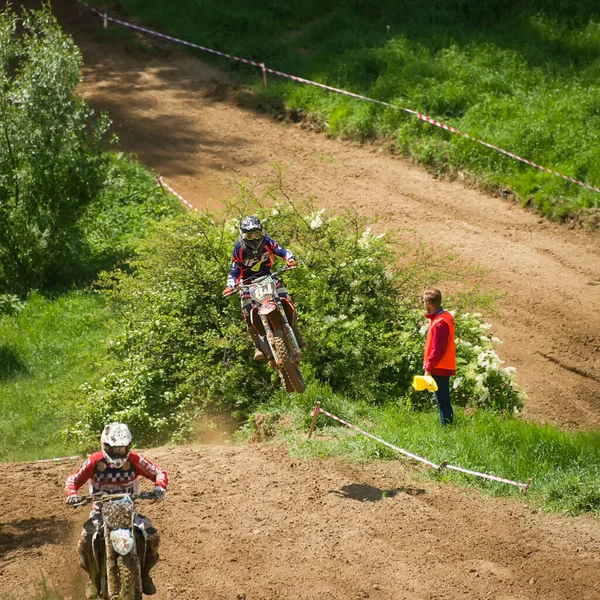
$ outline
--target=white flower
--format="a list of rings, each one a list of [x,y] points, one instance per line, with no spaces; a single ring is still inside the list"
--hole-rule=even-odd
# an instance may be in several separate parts
[[[371,227],[368,227],[362,234],[360,239],[358,241],[358,245],[364,248],[368,245],[370,236],[371,236]]]
[[[491,338],[491,341],[498,344],[503,344],[503,341],[499,338],[494,336],[494,337]]]
[[[323,225],[323,219],[321,215],[317,214],[318,215],[314,216],[310,223],[310,227],[313,231],[319,228]]]
[[[461,377],[456,377],[453,382],[453,389],[456,390],[462,385],[463,378]]]
[[[504,369],[504,370],[508,375],[513,376],[511,375],[516,375],[517,371],[516,367],[510,366],[509,366]]]
[[[428,325],[424,325],[420,327],[419,332],[420,335],[423,336],[427,333],[428,329]]]
[[[271,212],[272,217],[273,216],[277,216],[279,213],[279,212],[277,208],[273,208]]]
[[[481,323],[480,326],[481,329],[486,331],[492,328],[492,324],[486,323]]]

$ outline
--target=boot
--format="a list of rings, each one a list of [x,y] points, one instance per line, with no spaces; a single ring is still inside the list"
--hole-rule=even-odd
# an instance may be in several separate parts
[[[248,327],[248,331],[250,335],[255,346],[254,356],[254,360],[259,361],[267,361],[267,356],[263,352],[260,347],[259,335],[254,328]]]
[[[141,570],[142,590],[145,595],[154,595],[156,592],[156,588],[150,574],[150,570],[158,563],[159,557],[157,550],[158,546],[158,539],[154,538],[154,534],[150,532],[155,532],[154,528],[149,528],[149,538],[145,560],[145,562]]]
[[[151,577],[149,573],[145,569],[142,575],[142,588],[143,594],[148,595],[152,595],[156,594],[156,588]]]

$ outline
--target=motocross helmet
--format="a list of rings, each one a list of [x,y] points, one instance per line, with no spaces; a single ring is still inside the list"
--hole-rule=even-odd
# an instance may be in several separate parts
[[[104,457],[109,464],[115,467],[119,468],[124,465],[128,458],[131,450],[132,436],[127,425],[120,423],[111,423],[104,428],[101,437],[102,452]]]
[[[240,235],[242,244],[249,250],[254,253],[258,252],[264,244],[264,233],[261,221],[255,216],[245,216],[240,223]]]

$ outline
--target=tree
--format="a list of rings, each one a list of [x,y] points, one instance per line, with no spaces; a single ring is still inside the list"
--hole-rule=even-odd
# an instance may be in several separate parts
[[[9,9],[0,12],[0,291],[22,293],[33,287],[48,287],[65,277],[82,251],[81,219],[87,207],[99,198],[105,181],[108,158],[101,145],[101,140],[108,128],[108,119],[103,116],[93,121],[93,111],[74,91],[80,80],[81,56],[73,41],[61,31],[48,6],[38,11],[24,10],[20,19]]]

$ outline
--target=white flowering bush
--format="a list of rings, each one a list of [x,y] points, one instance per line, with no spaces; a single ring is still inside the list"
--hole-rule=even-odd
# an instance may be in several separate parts
[[[138,256],[125,268],[104,276],[106,291],[117,302],[126,320],[125,332],[112,343],[107,374],[99,384],[82,390],[88,399],[77,429],[81,437],[94,434],[112,419],[129,422],[141,444],[184,438],[197,411],[208,409],[228,411],[242,417],[280,390],[281,385],[275,371],[252,359],[252,345],[241,316],[239,301],[222,297],[240,217],[229,214],[218,220],[214,215],[187,215],[165,222],[141,245]],[[411,259],[399,264],[397,249],[387,237],[374,235],[356,215],[330,217],[310,203],[297,203],[277,195],[277,205],[264,208],[244,196],[232,209],[257,213],[269,235],[296,254],[299,266],[284,279],[298,309],[300,326],[308,343],[301,368],[308,383],[322,384],[347,398],[360,398],[374,404],[406,399],[409,393],[415,406],[431,403],[431,394],[411,394],[412,376],[422,372],[424,335],[418,333],[424,317],[419,297],[432,276],[425,260]],[[460,369],[454,404],[463,405],[476,401],[477,405],[511,410],[520,403],[510,377],[497,369],[481,320],[474,316],[456,317]]]
[[[481,313],[465,313],[455,315],[457,356],[457,376],[452,380],[453,398],[456,405],[491,408],[504,412],[515,412],[521,409],[523,404],[523,393],[518,390],[516,375],[516,367],[505,367],[495,350],[495,346],[502,343],[500,339],[490,334],[491,324],[483,322]]]

